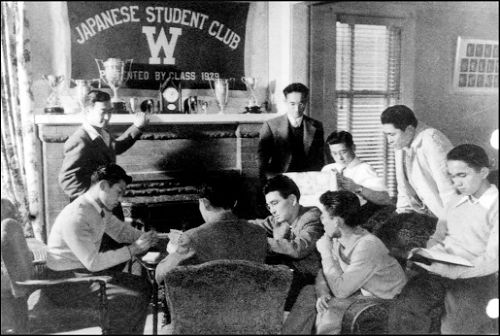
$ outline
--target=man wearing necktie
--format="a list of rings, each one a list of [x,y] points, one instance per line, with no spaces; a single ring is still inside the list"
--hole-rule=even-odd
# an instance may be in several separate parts
[[[260,175],[263,182],[268,179],[282,173],[291,172],[320,171],[324,164],[324,133],[322,123],[305,115],[304,116],[309,94],[309,89],[304,85],[300,83],[292,83],[283,90],[287,107],[287,113],[264,123],[260,131],[258,150]]]
[[[116,162],[116,155],[124,152],[132,146],[142,133],[143,129],[147,124],[148,120],[143,111],[137,114],[133,124],[119,138],[113,138],[106,129],[111,117],[112,107],[109,93],[97,90],[91,90],[87,95],[84,102],[84,120],[82,126],[69,137],[64,146],[64,157],[59,176],[59,182],[62,189],[69,197],[71,202],[88,190],[91,184],[91,174],[100,166]],[[117,246],[106,234],[101,247],[105,250]],[[119,219],[124,220],[123,212],[120,203],[112,211]]]

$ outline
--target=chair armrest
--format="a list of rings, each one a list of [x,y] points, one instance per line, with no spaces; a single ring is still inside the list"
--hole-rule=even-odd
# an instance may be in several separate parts
[[[89,277],[68,278],[45,280],[36,280],[16,281],[16,284],[22,287],[31,288],[39,288],[48,287],[56,285],[66,284],[73,283],[92,283],[97,282],[104,286],[108,282],[113,278],[110,276],[91,276]]]

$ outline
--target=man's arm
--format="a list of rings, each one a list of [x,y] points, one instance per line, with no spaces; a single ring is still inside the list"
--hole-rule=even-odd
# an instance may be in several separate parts
[[[175,267],[180,265],[189,264],[194,258],[196,253],[194,249],[191,245],[189,238],[183,233],[179,238],[177,245],[176,251],[170,254],[166,257],[158,264],[156,268],[155,279],[158,284],[160,284],[163,282],[165,274],[172,270]]]
[[[273,223],[273,217],[271,216],[266,217],[268,218],[262,219],[258,219],[248,220],[249,223],[257,225],[261,227],[265,230],[268,237],[272,237],[273,235],[273,226],[272,221]]]
[[[64,145],[64,156],[60,172],[58,178],[62,190],[72,199],[77,197],[87,191],[90,186],[90,180],[91,172],[94,168],[91,162],[92,160],[93,154],[89,152],[89,146],[80,138],[76,138],[70,137]]]
[[[135,114],[135,119],[133,124],[120,136],[113,141],[113,149],[117,155],[121,154],[130,148],[135,142],[139,138],[147,124],[148,124],[149,120],[147,116],[144,112],[140,112]]]
[[[95,238],[92,227],[97,224],[88,222],[93,218],[82,214],[77,214],[74,218],[70,219],[62,228],[62,235],[67,245],[76,257],[89,271],[94,272],[101,271],[124,262],[131,258],[130,250],[126,247],[122,247],[118,249],[104,252],[99,252],[99,244],[95,244]]]
[[[437,186],[443,207],[451,201],[453,196],[456,194],[455,190],[447,172],[447,162],[446,158],[447,154],[453,147],[450,141],[441,133],[437,131],[433,131],[430,136],[423,137],[423,152],[427,160],[428,165],[430,169],[429,173],[431,174]],[[441,217],[445,214],[435,214]]]
[[[120,220],[114,215],[110,212],[105,211],[107,212],[105,218],[106,228],[105,232],[113,239],[120,243],[132,243],[138,239],[144,232],[133,227],[129,224]]]
[[[311,168],[314,171],[320,171],[324,165],[325,161],[324,142],[324,132],[322,124],[318,123],[319,124],[315,133],[313,142],[311,146],[314,151],[314,160],[313,164]]]
[[[406,186],[409,182],[404,176],[404,170],[402,157],[404,154],[402,150],[395,150],[395,167],[396,171],[397,193],[397,201],[396,208],[397,206],[396,213],[402,213],[412,211],[411,203],[409,197]]]
[[[295,233],[294,239],[274,238],[268,238],[268,242],[270,247],[270,250],[276,253],[287,255],[293,258],[300,259],[305,257],[315,250],[315,243],[324,233],[323,227],[320,221],[320,212],[318,208],[314,208],[303,214],[299,220],[302,224],[299,231]]]

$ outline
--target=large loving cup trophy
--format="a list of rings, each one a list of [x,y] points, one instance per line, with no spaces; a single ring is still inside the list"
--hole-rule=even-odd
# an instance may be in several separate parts
[[[116,58],[109,58],[104,62],[100,59],[95,59],[96,63],[97,63],[101,80],[110,87],[113,92],[113,96],[111,100],[114,108],[117,113],[127,113],[126,108],[125,102],[118,98],[117,92],[120,87],[127,81],[129,74],[131,70],[133,59],[123,60]]]
[[[257,81],[255,77],[242,77],[241,79],[244,84],[246,85],[247,91],[249,91],[249,99],[247,107],[245,107],[246,111],[252,113],[259,113],[261,112],[260,107],[257,103],[257,99],[255,90],[257,85]]]
[[[59,89],[64,80],[64,75],[43,75],[43,79],[47,81],[50,87],[51,91],[47,99],[47,105],[44,109],[44,113],[60,114],[64,113],[64,109],[62,106],[59,95]]]
[[[229,79],[217,79],[213,80],[209,80],[209,83],[216,100],[220,108],[219,114],[220,114],[224,113],[224,109],[228,101],[229,87]]]

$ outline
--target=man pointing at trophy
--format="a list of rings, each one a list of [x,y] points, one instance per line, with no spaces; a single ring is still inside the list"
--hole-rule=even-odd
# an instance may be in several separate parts
[[[69,196],[71,202],[88,190],[91,184],[91,175],[99,166],[116,162],[116,155],[123,153],[131,147],[139,137],[148,122],[148,118],[144,112],[136,113],[134,122],[120,137],[115,138],[106,130],[113,110],[109,93],[97,90],[91,90],[86,96],[84,102],[84,120],[81,127],[72,134],[64,144],[64,157],[61,169],[58,176],[60,185],[65,193]],[[106,233],[101,246],[102,251],[117,247],[116,243]],[[123,213],[120,203],[113,211],[114,215],[123,220]]]

